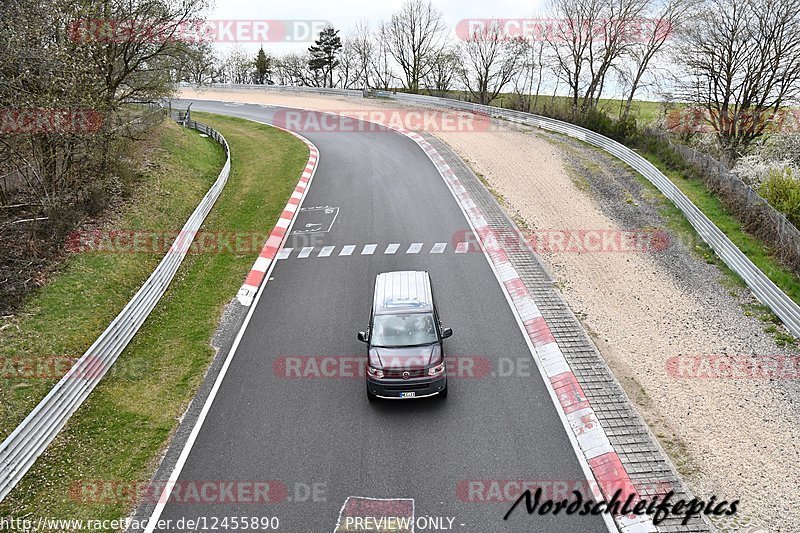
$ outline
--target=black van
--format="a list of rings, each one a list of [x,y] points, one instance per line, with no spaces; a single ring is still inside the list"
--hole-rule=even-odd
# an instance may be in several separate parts
[[[395,399],[422,398],[436,395],[447,397],[447,383],[445,357],[442,340],[452,335],[452,328],[442,328],[434,299],[431,281],[427,272],[409,271],[380,273],[376,279],[372,309],[367,332],[358,332],[358,339],[368,344],[368,354],[366,378],[367,395],[370,402],[377,398]]]

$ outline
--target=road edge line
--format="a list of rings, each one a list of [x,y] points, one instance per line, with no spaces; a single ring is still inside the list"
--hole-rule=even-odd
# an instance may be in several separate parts
[[[251,299],[249,306],[249,310],[240,328],[221,368],[212,388],[175,464],[169,478],[155,507],[148,518],[144,533],[153,533],[157,524],[196,440],[241,341],[263,293],[263,288],[276,264],[274,260],[270,259],[269,266],[262,272],[252,268],[242,288],[236,298],[241,302],[240,294],[245,287],[249,290],[255,287],[255,292],[249,295]],[[286,132],[303,141],[309,148],[310,152],[307,164],[298,184],[306,179],[301,198],[274,254],[282,248],[298,214],[317,169],[320,157],[318,149],[311,141],[299,134],[274,125],[258,121],[251,121],[261,124]],[[251,276],[255,276],[254,272],[261,276],[257,286],[248,286],[247,280]],[[316,160],[311,166],[313,153],[316,153]],[[277,222],[271,233],[270,240],[277,227]],[[268,249],[269,239],[265,245],[264,250]],[[287,210],[284,209],[279,222]]]

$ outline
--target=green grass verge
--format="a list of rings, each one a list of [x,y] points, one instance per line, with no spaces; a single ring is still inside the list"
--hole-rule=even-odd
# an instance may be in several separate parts
[[[197,389],[214,354],[210,341],[224,306],[235,295],[259,251],[191,254],[186,258],[170,288],[112,370],[18,486],[0,506],[0,516],[50,517],[80,519],[114,519],[126,516],[133,502],[122,499],[99,503],[83,501],[70,494],[80,480],[137,481],[149,479],[159,455]],[[55,279],[29,301],[21,318],[1,333],[0,348],[5,356],[38,358],[64,354],[80,355],[129,299],[161,258],[153,254],[80,253],[69,257]],[[231,177],[202,230],[267,235],[283,209],[307,161],[308,148],[295,137],[275,129],[239,119],[196,113],[193,118],[210,124],[226,136],[233,152]],[[113,225],[119,229],[178,230],[216,177],[224,161],[221,148],[194,132],[169,125],[159,132],[154,148],[164,160],[142,183],[142,192],[127,212]],[[3,380],[2,422],[5,435],[32,408],[53,383],[41,380]]]
[[[658,154],[645,150],[636,150],[661,171],[762,271],[783,291],[795,302],[800,303],[800,275],[781,263],[772,249],[742,228],[742,224],[705,185],[700,179],[693,177],[666,164]],[[670,227],[696,236],[695,251],[703,255],[707,262],[717,264],[720,268],[736,286],[745,287],[744,282],[715,255],[708,245],[701,241],[699,237],[680,211],[673,204],[664,208]],[[761,320],[768,323],[764,330],[774,336],[779,345],[796,344],[795,338],[777,329],[780,320],[764,306],[758,306],[759,310],[757,314]],[[664,202],[671,204],[665,197]],[[753,312],[746,309],[746,313]]]

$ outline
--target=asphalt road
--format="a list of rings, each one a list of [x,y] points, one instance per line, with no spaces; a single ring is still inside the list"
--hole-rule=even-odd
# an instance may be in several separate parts
[[[453,517],[452,530],[467,532],[520,531],[563,532],[608,530],[600,517],[527,515],[521,507],[506,522],[502,518],[512,502],[473,502],[464,488],[469,480],[523,480],[579,482],[585,478],[566,433],[496,278],[482,253],[454,253],[454,236],[468,229],[467,222],[435,167],[413,141],[393,132],[302,132],[320,150],[320,163],[303,207],[336,207],[339,211],[329,232],[314,234],[314,242],[293,240],[294,252],[276,265],[180,476],[183,483],[199,480],[273,480],[272,495],[286,487],[286,497],[275,503],[168,503],[161,519],[209,518],[278,516],[282,532],[333,532],[342,506],[349,497],[414,499],[415,516]],[[366,348],[355,336],[366,327],[375,276],[385,270],[429,270],[433,281],[444,325],[456,334],[445,342],[446,353],[480,365],[488,361],[493,372],[449,380],[449,398],[367,403],[363,378],[342,376],[317,379],[313,369],[290,379],[275,361],[288,356],[364,356]],[[270,122],[277,108],[195,101],[191,109]],[[332,212],[301,211],[294,229],[326,227]],[[435,243],[448,243],[443,253],[429,253]],[[302,246],[314,247],[308,258],[297,257]],[[419,253],[405,253],[411,243],[423,243]],[[317,257],[324,246],[335,246],[329,257]],[[400,244],[395,255],[383,253],[391,243]],[[374,254],[361,255],[367,244],[377,244]],[[355,246],[352,255],[339,255],[346,244]],[[498,498],[484,489],[483,497]],[[275,221],[265,221],[266,232]]]

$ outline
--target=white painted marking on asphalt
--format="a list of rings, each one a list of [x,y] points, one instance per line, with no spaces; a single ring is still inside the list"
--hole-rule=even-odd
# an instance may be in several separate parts
[[[423,243],[412,243],[406,252],[408,254],[415,254],[419,253],[423,245]]]
[[[456,247],[455,252],[455,253],[459,254],[463,253],[467,253],[469,249],[469,243],[467,242],[459,242]]]
[[[369,502],[375,502],[379,505],[384,502],[411,502],[411,513],[410,520],[411,533],[415,533],[416,513],[416,506],[414,498],[379,498],[355,496],[348,496],[340,509],[335,528],[333,533],[339,533],[339,529],[342,525],[343,514],[346,509],[348,504],[351,499],[362,500]],[[374,509],[378,513],[382,511],[378,509]]]
[[[279,251],[279,252],[276,257],[277,260],[286,259],[290,256],[293,250],[293,248],[284,248]]]
[[[401,244],[394,243],[396,244],[392,244],[388,245],[384,253],[385,254],[390,254],[388,255],[394,254],[396,253],[400,245]]]
[[[314,247],[304,247],[298,255],[298,258],[305,258],[309,257],[309,256],[314,249]]]
[[[329,257],[332,253],[335,248],[335,246],[324,246],[320,252],[317,257]]]
[[[355,245],[347,245],[342,248],[342,249],[339,255],[340,256],[349,256],[352,254],[356,247]]]
[[[433,247],[430,252],[432,254],[442,254],[446,248],[447,244],[448,243],[435,243]]]
[[[377,244],[369,244],[364,246],[361,255],[372,255],[377,247]]]

